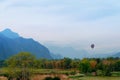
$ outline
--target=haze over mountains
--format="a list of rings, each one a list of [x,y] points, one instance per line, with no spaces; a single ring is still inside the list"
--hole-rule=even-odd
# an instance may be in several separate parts
[[[64,57],[74,58],[72,59],[77,58],[81,58],[79,59],[86,58],[99,58],[114,57],[120,57],[120,52],[116,52],[118,51],[114,52],[114,51],[110,53],[104,53],[106,52],[101,53],[97,53],[96,54],[95,49],[91,50],[92,51],[87,51],[87,50],[80,48],[82,49],[75,49],[74,47],[66,46],[62,46],[58,44],[54,44],[53,42],[53,44],[49,43],[44,43],[44,44],[51,52],[55,53],[60,54]]]
[[[69,46],[70,47],[61,47],[57,45],[49,44],[45,44],[43,45],[36,41],[31,38],[28,39],[26,38],[21,37],[19,34],[14,32],[9,29],[5,29],[5,30],[0,32],[0,58],[1,60],[9,58],[11,56],[20,52],[29,52],[36,56],[38,58],[56,59],[60,59],[64,57],[75,58],[89,58],[94,57],[94,58],[98,57],[102,58],[107,57],[120,57],[120,52],[117,53],[113,52],[115,53],[101,54],[103,53],[99,54],[91,54],[85,50],[83,49],[78,49],[78,50],[74,48]],[[45,47],[46,46],[48,47]]]
[[[46,44],[44,45],[49,48],[50,52],[57,53],[55,54],[60,54],[65,57],[74,58],[84,58],[88,56],[89,55],[87,51],[85,50],[77,50],[72,47],[62,47],[58,45]]]

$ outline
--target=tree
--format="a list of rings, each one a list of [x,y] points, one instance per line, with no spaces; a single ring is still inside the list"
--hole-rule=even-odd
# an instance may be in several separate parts
[[[31,54],[27,52],[22,52],[13,56],[7,60],[6,61],[7,64],[9,68],[13,68],[12,71],[14,72],[18,73],[19,72],[18,76],[17,77],[21,78],[23,80],[29,80],[29,79],[31,72],[29,69],[32,68],[33,65],[35,60],[35,57]],[[17,72],[16,71],[15,69],[18,69]]]
[[[75,69],[79,67],[79,61],[76,60],[72,60],[71,64],[71,68]]]
[[[90,70],[90,64],[88,60],[86,59],[84,59],[80,62],[79,67],[80,72],[84,73],[88,73]]]
[[[114,63],[114,70],[116,71],[120,71],[120,60],[116,61],[116,63]]]
[[[63,61],[63,65],[64,69],[70,69],[71,67],[71,63],[73,61],[69,58],[64,58]]]
[[[95,72],[96,70],[97,61],[93,60],[91,60],[90,63],[90,67],[92,72]]]

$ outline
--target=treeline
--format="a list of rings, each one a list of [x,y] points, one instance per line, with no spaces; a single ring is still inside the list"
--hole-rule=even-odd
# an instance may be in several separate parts
[[[81,60],[82,59],[74,59],[66,58],[59,60],[53,60],[41,59],[37,59],[34,65],[34,68],[50,69],[70,69],[79,70],[81,74],[82,73],[86,73],[84,74],[90,73],[94,73],[94,75],[105,76],[111,76],[111,72],[116,72],[120,71],[120,58],[116,58],[110,57],[108,58],[85,58]]]
[[[64,58],[59,60],[55,60],[41,59],[37,59],[32,55],[29,53],[20,53],[16,55],[4,61],[2,61],[4,60],[0,61],[0,67],[19,67],[17,68],[22,67],[27,67],[37,69],[72,69],[80,72],[81,73],[87,74],[90,73],[94,73],[94,75],[105,76],[110,76],[111,74],[111,72],[115,72],[118,71],[116,72],[120,71],[120,58],[115,58],[111,57],[107,58],[92,58],[76,59]]]

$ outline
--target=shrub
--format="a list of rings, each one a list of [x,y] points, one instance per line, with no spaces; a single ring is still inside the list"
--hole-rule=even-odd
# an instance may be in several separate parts
[[[53,80],[53,78],[51,77],[47,77],[43,80]]]
[[[76,73],[77,72],[74,71],[70,72],[70,75],[75,75]]]
[[[43,80],[60,80],[60,78],[58,77],[53,77],[55,78],[49,77],[47,77]]]
[[[111,76],[112,75],[110,71],[111,70],[105,70],[104,72],[104,76]]]
[[[96,73],[97,71],[97,76],[102,76],[103,75],[103,71],[101,70],[97,70]]]

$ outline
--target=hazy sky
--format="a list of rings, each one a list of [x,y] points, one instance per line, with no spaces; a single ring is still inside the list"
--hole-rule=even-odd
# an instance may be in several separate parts
[[[94,43],[98,45],[98,49],[101,50],[101,48],[111,49],[115,48],[116,49],[120,47],[120,0],[0,0],[0,30],[2,30],[6,28],[9,28],[16,32],[25,37],[31,37],[38,41],[45,42],[47,41],[59,43],[70,44],[83,45],[83,46],[87,45],[91,43]]]

